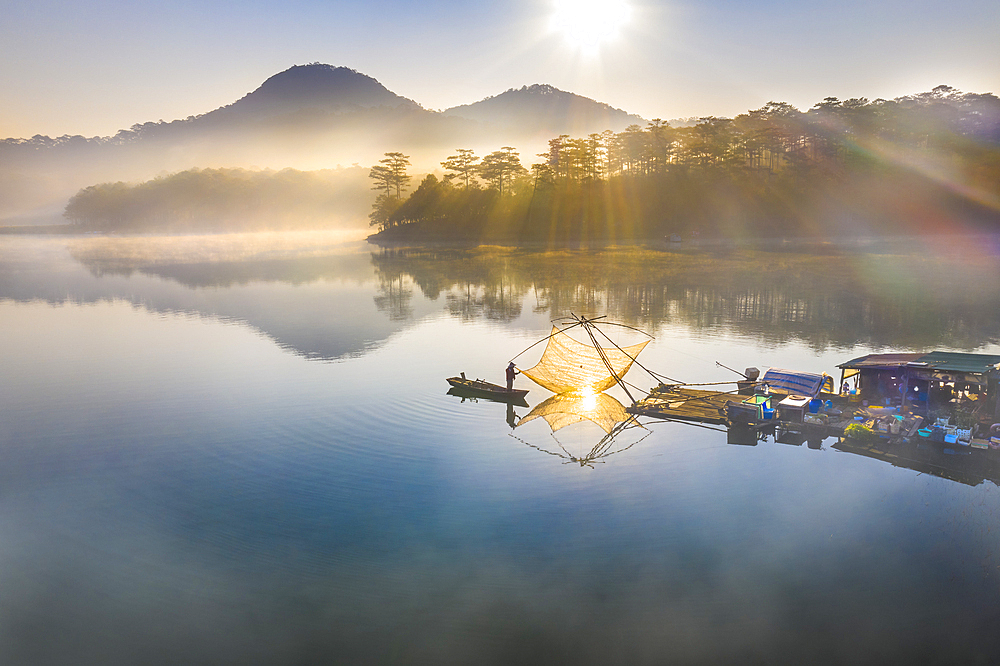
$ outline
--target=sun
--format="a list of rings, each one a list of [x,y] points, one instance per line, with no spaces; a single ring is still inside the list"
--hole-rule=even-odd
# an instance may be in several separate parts
[[[616,38],[630,19],[631,9],[625,0],[554,0],[554,11],[550,25],[552,30],[560,34],[572,46],[584,51],[594,52],[600,48],[603,44]]]

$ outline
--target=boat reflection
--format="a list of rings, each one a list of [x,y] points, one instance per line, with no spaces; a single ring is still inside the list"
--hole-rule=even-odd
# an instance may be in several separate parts
[[[519,441],[530,447],[548,454],[564,459],[564,464],[575,463],[583,467],[590,467],[608,457],[631,448],[651,433],[642,426],[635,417],[629,415],[619,401],[607,393],[600,392],[584,394],[556,394],[539,404],[515,424],[518,429],[540,417],[549,425],[551,440],[555,442],[555,446],[544,446],[513,435]],[[580,428],[586,423],[594,424],[604,432],[595,444],[590,444],[593,440],[586,428]],[[639,428],[643,434],[637,439],[624,436],[625,431]]]
[[[446,394],[462,398],[462,402],[468,401],[473,402],[483,401],[508,404],[512,406],[526,407],[530,406],[523,397],[493,397],[474,391],[458,387],[450,387]]]

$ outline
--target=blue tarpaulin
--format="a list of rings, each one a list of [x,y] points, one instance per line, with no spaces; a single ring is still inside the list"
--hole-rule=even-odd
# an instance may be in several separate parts
[[[825,374],[806,373],[774,368],[769,368],[764,374],[760,382],[767,385],[772,393],[792,394],[813,397],[825,388],[832,393],[833,387],[832,378]]]

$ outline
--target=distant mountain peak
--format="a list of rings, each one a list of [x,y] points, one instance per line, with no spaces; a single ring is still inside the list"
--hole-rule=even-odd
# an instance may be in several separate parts
[[[645,124],[644,119],[598,101],[573,93],[561,90],[549,84],[524,85],[520,89],[511,88],[499,95],[488,97],[476,103],[458,106],[445,110],[445,114],[507,127],[515,127],[525,130],[561,133],[565,132],[586,133],[607,129],[620,130],[632,124]]]
[[[507,92],[526,92],[532,94],[539,94],[543,95],[550,94],[569,94],[564,91],[560,90],[549,84],[533,84],[529,86],[524,86],[516,91],[512,88]]]
[[[227,107],[222,107],[229,112],[265,116],[289,113],[305,109],[318,109],[328,111],[337,111],[385,106],[421,108],[418,103],[391,92],[375,79],[348,67],[339,67],[316,62],[310,64],[294,66],[268,78],[255,90]]]
[[[472,106],[487,101],[505,97],[516,96],[522,97],[527,96],[560,95],[585,100],[594,101],[579,95],[559,89],[549,84],[533,84],[531,85],[525,85],[520,88],[511,88],[497,95],[487,97],[476,103],[454,108],[460,108]]]

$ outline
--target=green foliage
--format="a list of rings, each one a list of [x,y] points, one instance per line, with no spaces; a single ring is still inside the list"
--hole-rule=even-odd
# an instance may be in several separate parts
[[[393,225],[393,216],[402,203],[400,199],[385,193],[380,193],[377,197],[369,216],[371,226],[378,226],[381,231]]]
[[[374,165],[369,173],[369,177],[376,181],[372,188],[380,191],[385,190],[379,195],[386,197],[392,196],[393,184],[393,176],[392,172],[387,166],[381,165]]]
[[[634,125],[617,134],[609,131],[580,138],[564,135],[551,139],[540,163],[531,165],[530,177],[511,146],[492,152],[476,165],[472,150],[461,149],[441,164],[447,169],[446,182],[458,179],[472,190],[474,170],[498,194],[489,210],[481,209],[482,199],[473,195],[424,197],[391,225],[392,237],[430,240],[615,242],[661,238],[672,233],[720,236],[732,239],[793,236],[856,236],[860,220],[866,234],[932,233],[967,222],[976,230],[995,230],[1000,224],[1000,100],[992,95],[963,94],[946,86],[927,93],[891,101],[827,98],[806,112],[776,101],[733,118],[704,117],[694,126],[675,128],[656,118],[644,128]]]
[[[514,180],[526,174],[526,171],[520,162],[519,156],[514,148],[508,146],[487,155],[482,161],[478,168],[479,175],[502,196],[504,192],[505,186],[509,189]]]
[[[372,188],[380,191],[369,215],[370,225],[379,227],[381,232],[398,224],[398,220],[394,216],[396,212],[401,206],[401,196],[411,178],[406,172],[409,165],[409,157],[399,152],[388,152],[378,165],[373,166],[368,176],[376,181]]]
[[[479,167],[478,165],[479,159],[471,149],[458,149],[456,155],[450,156],[440,165],[450,173],[445,176],[445,180],[450,182],[454,179],[460,179],[463,183],[466,189],[475,184],[476,184],[475,178],[478,172]]]
[[[852,423],[845,428],[844,435],[847,438],[853,439],[861,443],[869,443],[879,439],[878,435],[871,429],[860,423]]]
[[[379,160],[379,165],[373,166],[368,176],[377,182],[372,189],[385,190],[385,197],[394,196],[399,199],[411,178],[406,172],[409,165],[409,157],[399,152],[388,152],[383,159]]]
[[[979,420],[976,414],[964,410],[960,410],[955,413],[954,417],[955,425],[960,428],[964,429],[971,428],[977,424]]]

